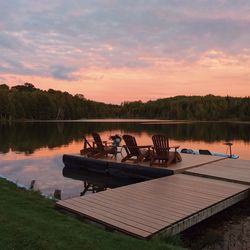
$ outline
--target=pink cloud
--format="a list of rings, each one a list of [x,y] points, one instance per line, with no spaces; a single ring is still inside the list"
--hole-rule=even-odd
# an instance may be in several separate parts
[[[15,0],[2,2],[0,10],[0,80],[13,85],[31,81],[38,87],[45,89],[51,88],[64,90],[74,94],[81,93],[89,98],[101,101],[118,103],[127,100],[146,100],[178,95],[206,94],[235,95],[242,96],[249,93],[250,39],[249,33],[250,21],[249,11],[250,3],[242,0],[234,1],[217,1],[216,5],[211,1],[188,0],[179,5],[179,1],[148,1],[146,6],[143,0],[133,1],[110,0],[98,1],[52,1]]]

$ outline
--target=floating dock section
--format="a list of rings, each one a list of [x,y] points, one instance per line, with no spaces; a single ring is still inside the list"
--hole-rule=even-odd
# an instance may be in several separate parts
[[[221,158],[215,158],[212,156],[192,156],[188,156],[191,160],[187,160],[185,165],[185,158],[181,164],[171,165],[168,169],[174,172],[172,175],[117,188],[108,190],[98,193],[69,199],[57,202],[57,206],[77,214],[90,220],[97,222],[110,228],[140,238],[147,239],[156,237],[162,234],[176,234],[229,207],[248,197],[250,184],[250,161],[236,160]]]
[[[147,179],[158,178],[184,172],[189,169],[206,164],[223,160],[225,157],[210,156],[204,155],[199,155],[181,154],[183,161],[176,164],[172,164],[167,168],[160,165],[156,165],[150,166],[149,161],[140,163],[134,163],[129,161],[122,163],[120,158],[115,159],[113,158],[97,159],[90,158],[80,155],[69,155],[65,154],[63,157],[63,162],[67,168],[78,169],[83,169],[87,170],[91,172],[102,173],[108,173],[113,176],[124,177],[137,177]]]
[[[224,181],[250,185],[250,161],[246,160],[241,160],[225,159],[225,160],[205,165],[195,168],[190,169],[185,171],[186,174],[194,175],[208,178],[213,179],[224,180]]]
[[[109,190],[91,195],[64,200],[57,203],[58,206],[89,219],[105,225],[110,228],[114,229],[139,238],[151,238],[160,234],[175,234],[217,213],[247,197],[248,193],[248,186],[216,180],[212,180],[188,175],[179,174],[144,182]]]

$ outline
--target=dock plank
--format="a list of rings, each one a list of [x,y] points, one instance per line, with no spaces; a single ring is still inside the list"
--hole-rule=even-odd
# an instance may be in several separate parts
[[[128,209],[134,213],[136,211],[134,210],[138,210],[136,214],[140,216],[141,214],[149,216],[152,218],[165,222],[169,222],[168,223],[172,222],[172,216],[176,216],[177,213],[180,216],[186,214],[183,212],[179,213],[179,212],[174,210],[173,208],[171,211],[171,207],[168,211],[170,211],[167,216],[162,216],[162,215],[164,211],[160,211],[155,208],[151,206],[145,206],[141,204],[134,204],[128,205],[125,203],[121,201],[112,200],[108,199],[108,201],[112,202],[111,204],[117,203],[119,207],[126,208],[124,209]],[[97,197],[94,198],[97,199]],[[105,197],[106,199],[106,196]]]
[[[98,214],[98,215],[89,209],[85,209],[66,202],[60,202],[62,203],[57,203],[57,206],[65,208],[68,210],[78,214],[83,215],[83,213],[85,218],[91,219],[97,222],[99,222],[107,226],[113,227],[115,228],[119,228],[120,231],[138,237],[142,238],[147,237],[151,234],[150,233],[140,228],[126,224],[126,223],[115,220],[112,218],[102,215]]]
[[[239,160],[227,159],[222,161],[214,163],[187,170],[185,173],[192,175],[194,175],[206,177],[212,179],[217,179],[224,180],[229,182],[233,182],[237,183],[250,185],[250,161],[244,160]]]
[[[84,209],[90,209],[92,210],[90,211],[95,213],[98,218],[98,214],[99,215],[114,219],[114,220],[125,223],[125,224],[130,225],[143,230],[151,233],[155,231],[159,225],[158,226],[154,223],[147,222],[143,220],[127,214],[123,213],[119,213],[115,210],[114,209],[110,210],[106,209],[103,207],[96,204],[90,203],[92,202],[87,202],[83,203],[76,200],[73,201],[70,201],[70,204],[78,207]]]
[[[187,210],[193,210],[199,208],[199,206],[191,205],[188,202],[185,206],[184,202],[180,202],[179,200],[170,198],[167,200],[168,199],[163,199],[159,201],[158,200],[157,198],[153,198],[154,204],[152,204],[152,198],[148,197],[143,197],[139,195],[135,198],[131,198],[130,203],[126,203],[129,205],[132,205],[136,203],[138,204],[140,209],[148,209],[152,211],[152,208],[156,214],[162,214],[165,210],[166,205],[168,208],[168,216],[173,215],[186,213]],[[117,198],[117,194],[112,198]],[[119,197],[124,198],[120,196],[120,194],[119,193]],[[107,195],[106,193],[105,198]]]
[[[168,169],[173,171],[175,173],[173,174],[181,173],[189,169],[211,163],[219,161],[226,159],[225,157],[216,156],[206,155],[197,155],[181,153],[182,161],[177,163],[174,163],[167,167]],[[144,163],[139,163],[138,165],[150,167],[159,168],[167,168],[163,166],[155,164],[152,166],[150,166],[149,162],[142,162]],[[132,161],[131,164],[133,164]],[[114,160],[109,160],[112,161]]]
[[[212,179],[182,174],[178,174],[171,176],[165,177],[105,191],[94,194],[73,198],[58,202],[57,206],[63,208],[116,230],[121,231],[139,238],[150,238],[162,233],[176,233],[202,220],[207,218],[217,212],[222,210],[244,198],[248,193],[249,186]]]
[[[95,204],[103,206],[103,208],[108,209],[112,208],[115,212],[122,213],[135,216],[138,218],[163,226],[165,225],[165,221],[162,220],[160,216],[160,219],[153,217],[150,212],[142,213],[144,212],[140,211],[135,215],[134,213],[134,209],[132,209],[129,207],[123,208],[125,207],[119,204],[110,203],[105,200],[105,201],[98,199],[89,198],[91,199],[87,200],[89,199],[84,199],[84,201],[79,200],[77,201],[85,203],[87,201],[91,202],[91,204],[95,205]],[[170,222],[169,220],[168,222]]]

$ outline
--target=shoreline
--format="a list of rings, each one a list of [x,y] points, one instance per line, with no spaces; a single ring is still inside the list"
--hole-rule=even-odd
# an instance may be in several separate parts
[[[8,124],[15,123],[65,123],[69,122],[85,123],[83,122],[90,123],[97,123],[101,122],[110,123],[139,123],[147,125],[162,124],[169,124],[190,123],[229,123],[246,124],[250,124],[250,121],[232,120],[176,120],[162,119],[132,118],[98,118],[96,119],[82,119],[60,120],[46,120],[20,119],[11,121],[1,120],[0,119],[0,123],[10,123]]]

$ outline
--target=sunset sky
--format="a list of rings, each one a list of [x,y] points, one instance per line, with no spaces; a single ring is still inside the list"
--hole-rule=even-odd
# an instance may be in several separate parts
[[[208,94],[242,96],[250,95],[250,0],[113,0],[0,0],[0,83],[6,83],[11,86],[29,82],[42,89],[54,88],[74,94],[81,93],[87,98],[108,103],[119,103],[123,101],[147,100],[179,95],[204,95]]]

